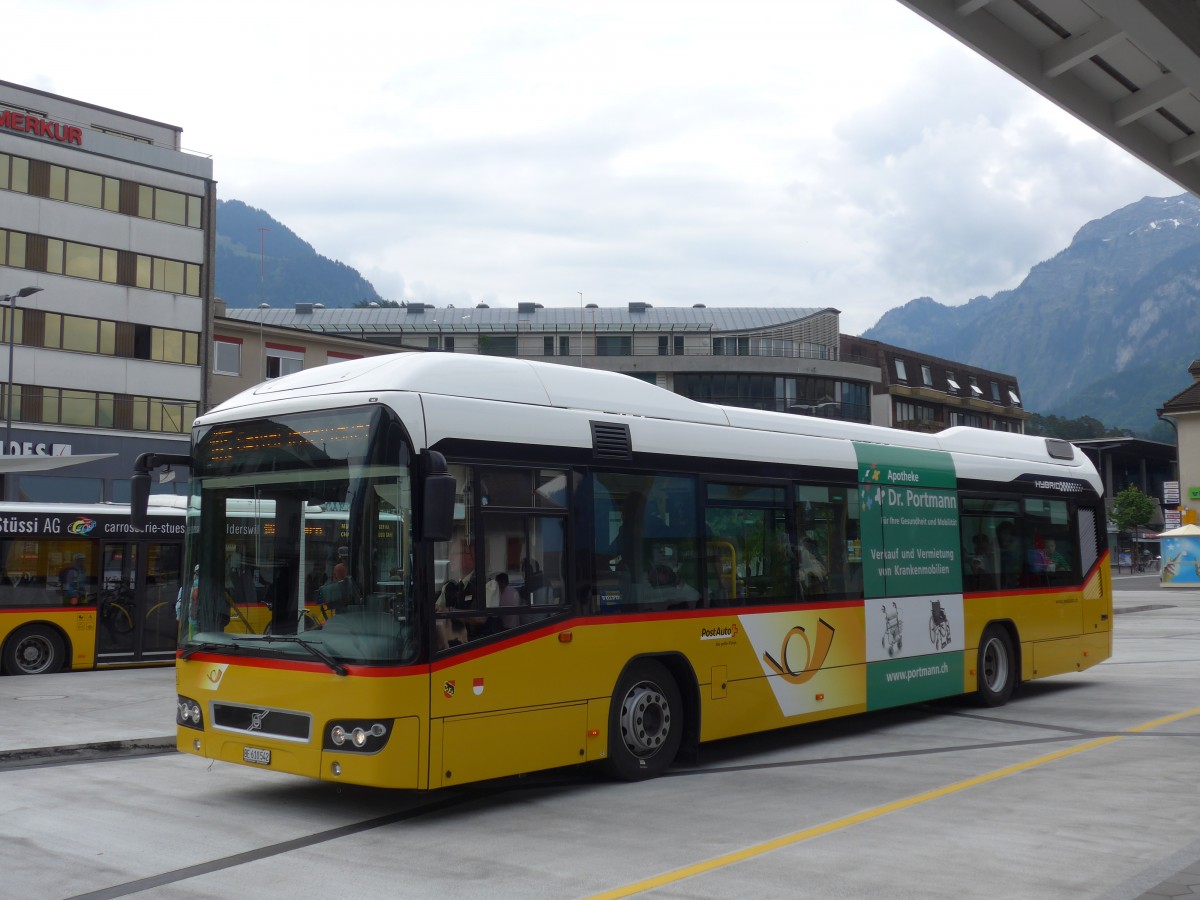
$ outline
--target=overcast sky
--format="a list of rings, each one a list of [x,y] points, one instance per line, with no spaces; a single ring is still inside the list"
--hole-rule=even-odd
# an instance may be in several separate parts
[[[1146,196],[1174,196],[1183,192],[894,0],[509,2],[309,2],[130,0],[20,0],[6,11],[3,79],[182,127],[184,148],[213,157],[219,196],[264,209],[324,254],[359,269],[387,299],[506,306],[529,300],[553,306],[597,304],[831,306],[841,310],[843,331],[859,334],[889,309],[921,295],[952,305],[1015,286],[1034,264],[1060,251],[1083,224]]]

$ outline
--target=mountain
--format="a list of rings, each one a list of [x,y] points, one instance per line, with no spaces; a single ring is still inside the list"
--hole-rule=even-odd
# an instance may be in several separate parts
[[[1035,266],[1017,288],[951,308],[924,296],[888,312],[862,336],[1010,374],[1019,378],[1027,410],[1071,418],[1089,415],[1109,426],[1147,433],[1156,425],[1155,408],[1192,382],[1186,367],[1200,352],[1200,198],[1184,195],[1170,198],[1146,198],[1083,226],[1065,250]]]
[[[862,336],[1018,377],[1027,410],[1069,419],[1090,416],[1110,427],[1148,434],[1157,424],[1155,409],[1192,382],[1186,368],[1200,350],[1200,198],[1186,195],[1169,198],[1146,198],[1083,226],[1063,252],[1035,266],[1017,288],[949,307],[929,297],[918,298],[888,312]],[[369,300],[387,304],[357,270],[324,256],[267,213],[235,200],[217,202],[216,292],[230,307],[253,307],[264,301],[279,307],[301,302],[320,302],[329,307],[348,307]]]
[[[353,268],[318,254],[313,247],[265,212],[236,200],[219,200],[217,205],[216,264],[216,295],[230,307],[257,307],[262,301],[277,306],[290,306],[297,302],[320,302],[329,307],[349,307],[365,300],[382,301],[374,287]],[[265,236],[259,229],[267,229]]]

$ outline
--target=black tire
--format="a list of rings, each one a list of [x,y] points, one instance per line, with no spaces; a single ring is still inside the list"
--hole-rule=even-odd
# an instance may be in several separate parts
[[[1007,630],[1000,626],[992,624],[985,629],[980,641],[977,663],[977,691],[980,704],[989,707],[998,707],[1007,703],[1016,688],[1018,674],[1012,640]]]
[[[41,625],[29,625],[14,632],[4,646],[3,655],[3,668],[6,674],[21,675],[52,674],[62,670],[66,661],[65,648],[61,636],[51,628]]]
[[[683,736],[684,724],[682,697],[674,679],[662,664],[653,660],[640,660],[628,666],[614,689],[610,710],[607,767],[612,777],[626,781],[637,781],[657,777],[667,770],[676,757]]]

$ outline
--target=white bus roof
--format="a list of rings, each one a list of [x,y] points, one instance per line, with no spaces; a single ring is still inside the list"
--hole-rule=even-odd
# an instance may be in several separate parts
[[[200,426],[255,415],[254,406],[270,404],[272,414],[280,413],[280,404],[297,411],[318,397],[326,408],[337,394],[357,395],[407,392],[673,421],[948,452],[976,456],[1012,459],[1078,469],[1080,477],[1090,477],[1094,471],[1084,456],[1066,442],[969,427],[956,427],[930,434],[836,420],[700,403],[630,376],[612,372],[510,358],[444,353],[407,352],[316,367],[268,381],[233,397],[195,421]]]

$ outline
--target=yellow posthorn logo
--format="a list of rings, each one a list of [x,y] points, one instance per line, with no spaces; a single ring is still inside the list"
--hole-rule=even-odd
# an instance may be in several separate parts
[[[835,632],[834,627],[824,620],[819,619],[815,650],[810,643],[805,628],[801,626],[794,626],[785,635],[782,644],[780,654],[782,665],[768,653],[763,652],[763,660],[778,674],[791,684],[803,684],[811,679],[819,670],[827,657]],[[788,660],[788,645],[795,636],[800,636],[805,645],[805,656],[804,665],[798,670],[792,668]]]

